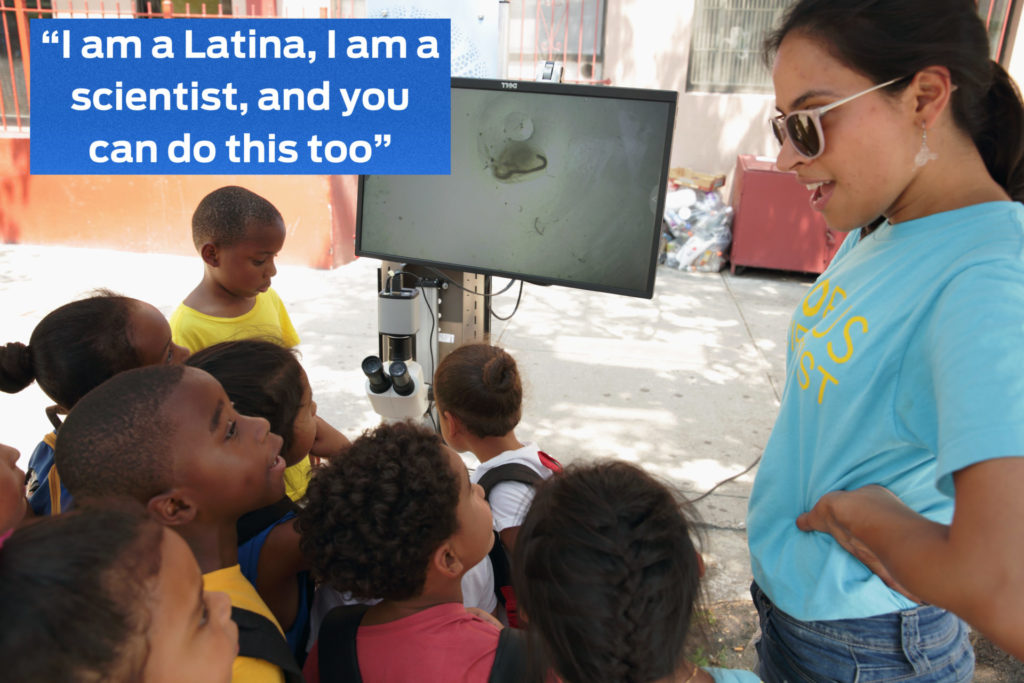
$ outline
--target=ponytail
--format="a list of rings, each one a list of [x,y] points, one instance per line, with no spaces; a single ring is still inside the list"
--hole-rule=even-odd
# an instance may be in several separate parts
[[[29,386],[35,379],[34,366],[30,347],[18,342],[13,342],[0,347],[0,390],[9,393],[17,393]]]
[[[1024,109],[1018,88],[1004,68],[996,62],[992,62],[993,76],[990,87],[980,103],[979,109],[984,112],[984,120],[972,137],[993,179],[1000,184],[1015,201],[1024,201]]]

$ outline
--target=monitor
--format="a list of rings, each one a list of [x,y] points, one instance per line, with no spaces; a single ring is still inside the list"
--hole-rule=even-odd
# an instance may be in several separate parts
[[[359,178],[356,242],[356,255],[515,278],[538,284],[552,284],[646,298],[652,297],[658,256],[677,92],[555,83],[453,78],[451,84],[451,175],[368,175]]]

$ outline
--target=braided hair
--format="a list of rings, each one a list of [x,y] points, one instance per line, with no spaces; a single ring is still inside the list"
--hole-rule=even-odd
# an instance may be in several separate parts
[[[615,460],[594,464],[576,464],[540,485],[520,531],[513,563],[513,578],[521,608],[529,618],[530,653],[535,674],[552,668],[565,683],[649,683],[677,672],[684,661],[684,648],[698,591],[700,564],[690,533],[691,525],[671,490],[636,466]]]

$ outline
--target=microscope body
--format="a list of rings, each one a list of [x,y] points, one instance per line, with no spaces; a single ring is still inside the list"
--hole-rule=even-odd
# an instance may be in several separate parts
[[[362,361],[362,369],[367,378],[365,385],[366,394],[374,410],[386,420],[422,419],[428,408],[428,387],[424,379],[422,366],[415,360],[416,338],[420,325],[420,291],[416,289],[402,289],[381,291],[378,298],[379,356],[369,356]]]

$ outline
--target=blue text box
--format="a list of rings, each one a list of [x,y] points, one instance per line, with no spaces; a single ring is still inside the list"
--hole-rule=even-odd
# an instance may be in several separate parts
[[[31,173],[41,174],[448,174],[450,169],[450,21],[446,19],[175,19],[165,20],[33,19],[30,27],[32,56]]]

